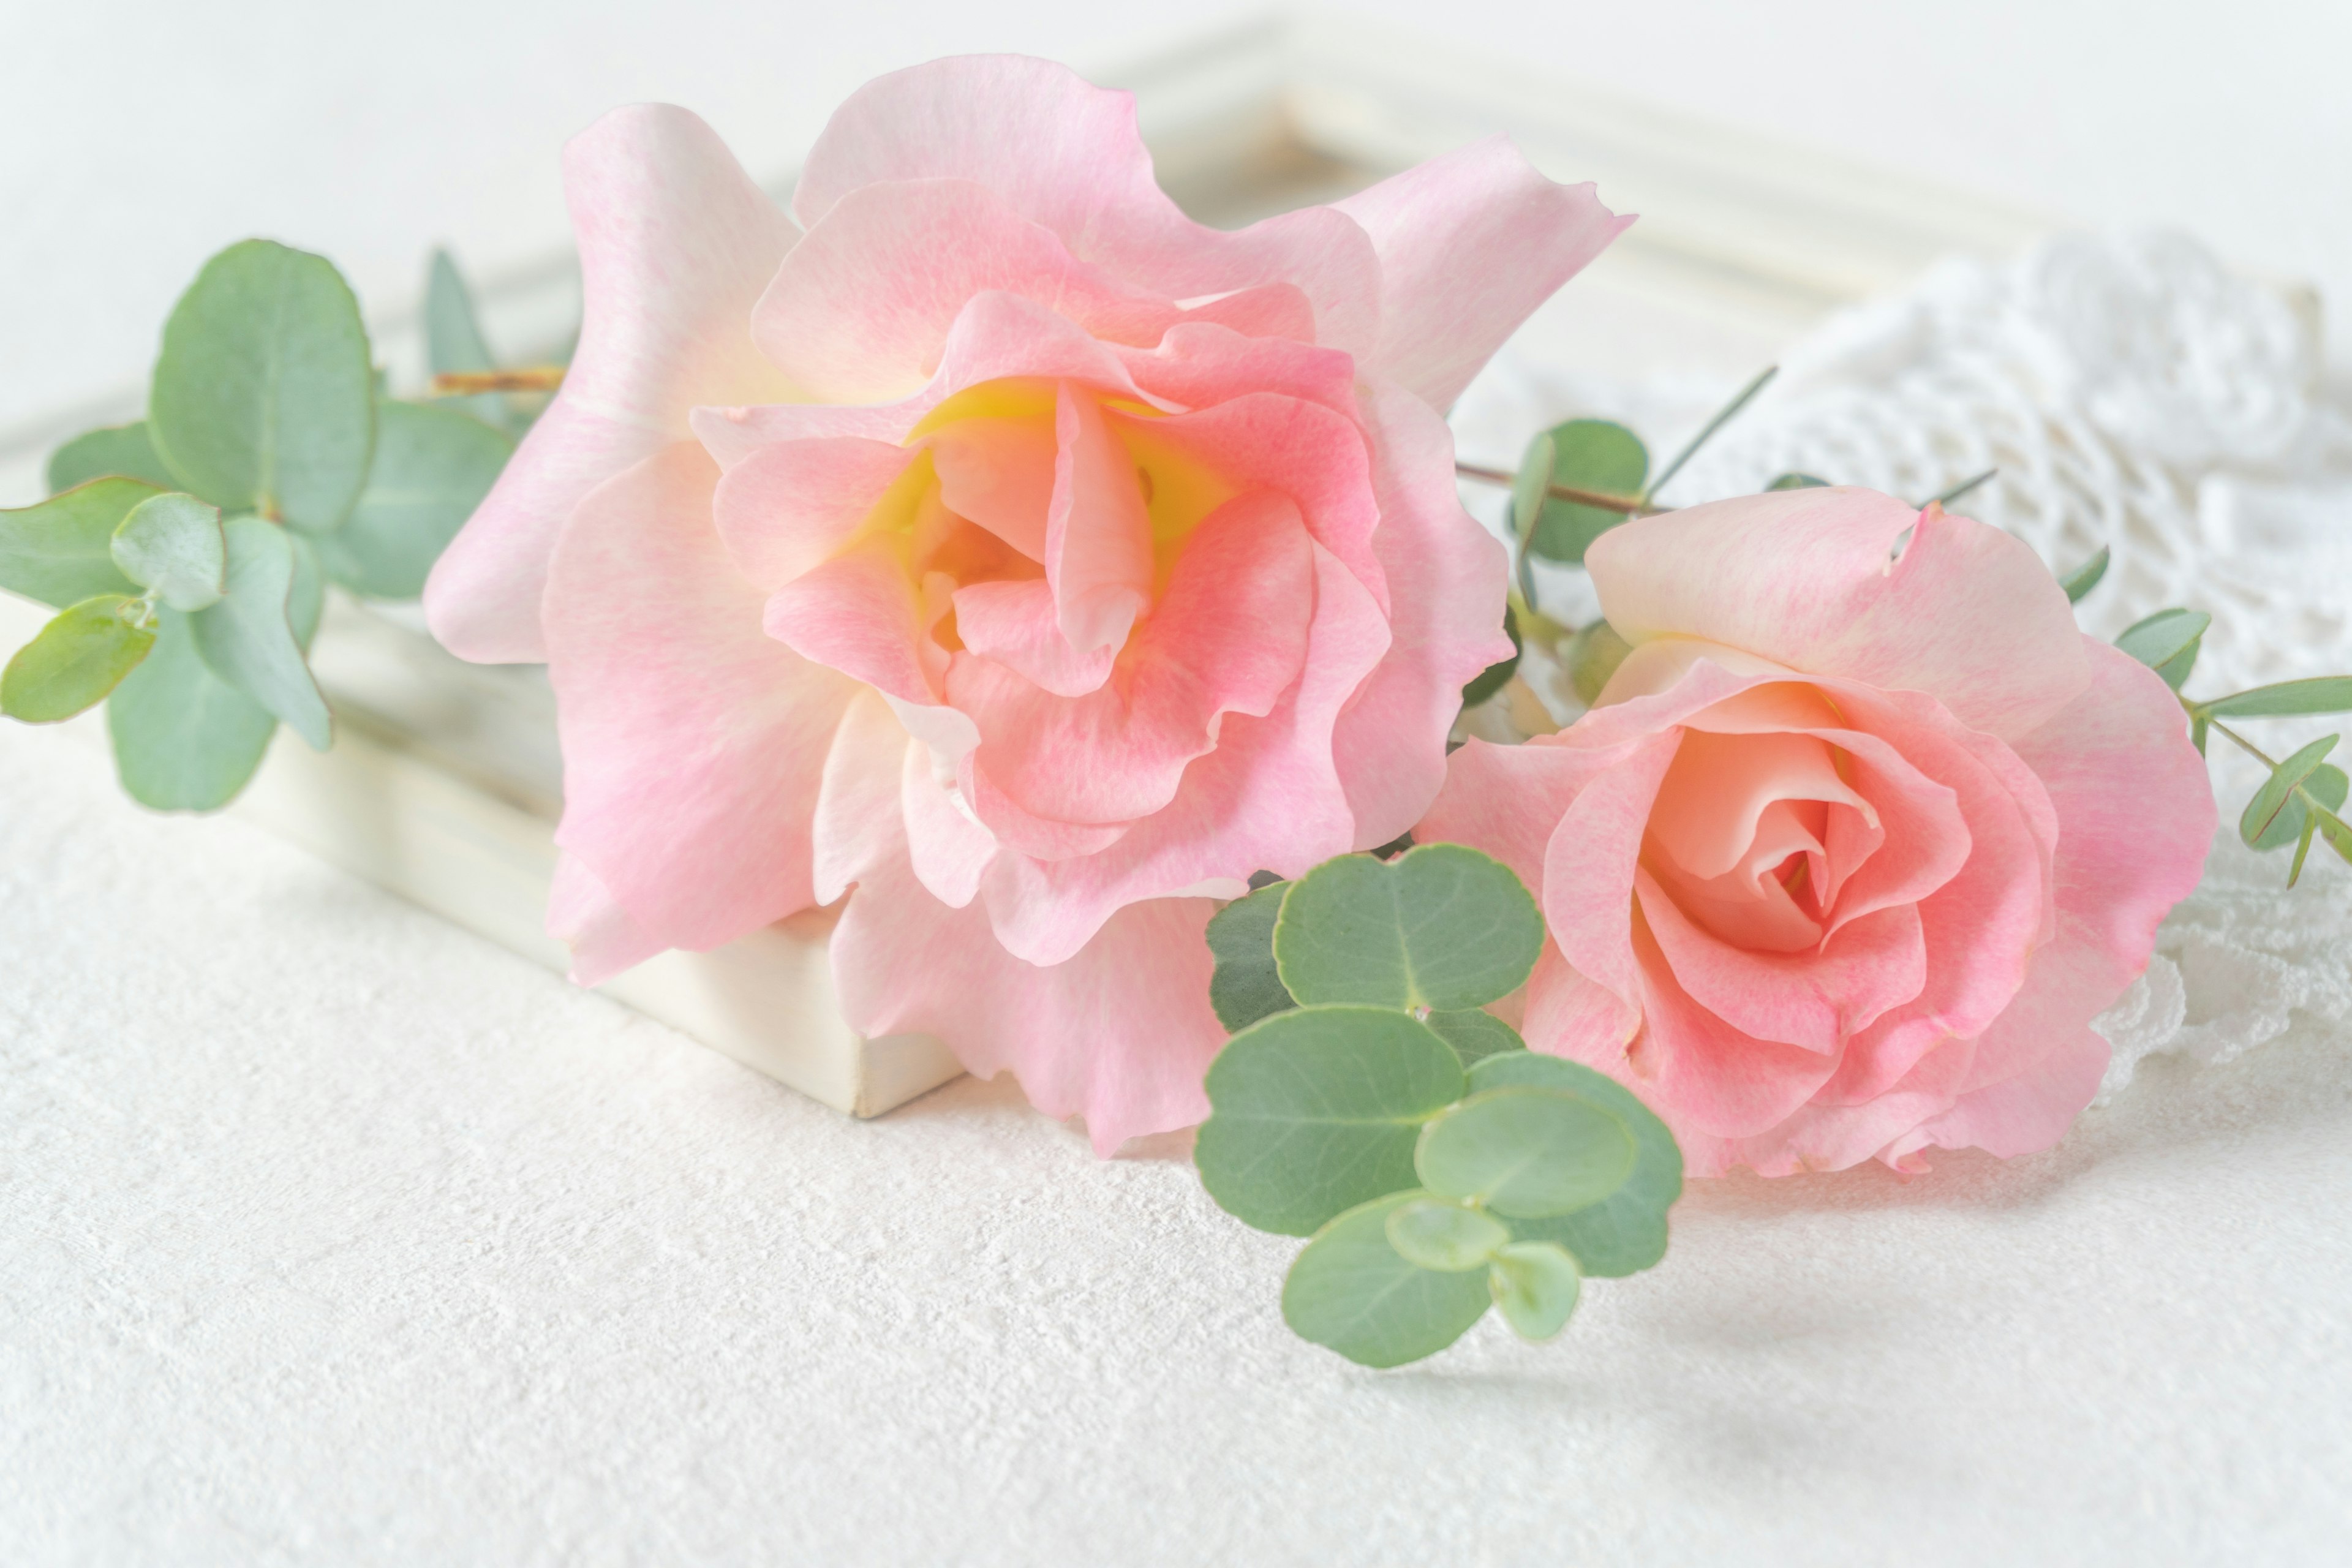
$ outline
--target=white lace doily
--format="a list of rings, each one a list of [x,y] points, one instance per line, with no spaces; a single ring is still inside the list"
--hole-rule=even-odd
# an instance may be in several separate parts
[[[2085,630],[2108,637],[2155,608],[2185,604],[2214,614],[2190,691],[2208,692],[2352,668],[2352,419],[2322,398],[2316,312],[2231,272],[2193,239],[2157,235],[2055,239],[2005,266],[1957,258],[1936,267],[1906,293],[1835,316],[1787,355],[1779,380],[1675,479],[1660,499],[1675,505],[1754,491],[1790,470],[1923,500],[1990,468],[2000,475],[1955,508],[2022,536],[2062,573],[2107,547],[2113,563],[2079,611]],[[2166,921],[2150,969],[2096,1025],[2116,1047],[2101,1099],[2113,1095],[2152,1052],[2219,1064],[2277,1037],[2296,1010],[2352,1024],[2352,871],[2319,862],[2288,892],[2284,858],[2254,855],[2237,843],[2235,815],[2263,773],[2217,741],[2213,767],[2224,819],[2201,888]],[[1532,431],[1571,416],[1617,418],[1667,452],[1734,388],[1688,377],[1607,382],[1506,355],[1469,391],[1453,421],[1465,457],[1511,464]],[[1580,573],[1544,573],[1546,605],[1580,618],[1593,608]],[[2327,726],[2315,721],[2263,726],[2286,750]]]

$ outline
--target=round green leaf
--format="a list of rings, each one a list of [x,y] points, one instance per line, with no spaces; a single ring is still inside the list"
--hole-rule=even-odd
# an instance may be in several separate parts
[[[1482,1006],[1524,984],[1544,941],[1544,925],[1530,895],[1507,866],[1463,845],[1422,845],[1388,862],[1356,854],[1328,860],[1292,884],[1283,900],[1273,940],[1279,974],[1288,992],[1303,1003],[1352,1003],[1397,1008],[1456,1010]]]
[[[2272,848],[2294,840],[2300,834],[2304,814],[2302,804],[2293,795],[2322,764],[2324,759],[2338,742],[2339,736],[2325,736],[2307,744],[2278,763],[2263,784],[2250,800],[2242,816],[2241,832],[2244,843],[2258,848]],[[2285,826],[2290,806],[2293,810],[2292,826]]]
[[[1196,1136],[1194,1156],[1204,1187],[1223,1207],[1254,1227],[1283,1234],[1306,1235],[1349,1206],[1415,1184],[1412,1149],[1423,1121],[1461,1097],[1466,1080],[1450,1047],[1406,1014],[1378,1008],[1327,1006],[1277,1012],[1235,1036],[1210,1066],[1204,1084],[1213,1110]]]
[[[1573,1253],[1589,1277],[1623,1277],[1652,1267],[1663,1258],[1668,1243],[1668,1209],[1681,1196],[1684,1165],[1678,1147],[1667,1127],[1624,1086],[1586,1066],[1545,1053],[1520,1052],[1489,1058],[1475,1065],[1469,1076],[1473,1094],[1513,1087],[1534,1087],[1577,1094],[1617,1114],[1633,1133],[1636,1163],[1622,1186],[1601,1201],[1558,1216],[1513,1218],[1510,1225],[1517,1239],[1555,1241]]]
[[[51,455],[45,473],[48,490],[55,495],[101,477],[128,477],[166,489],[177,488],[177,483],[154,450],[143,421],[127,425],[96,428],[60,446]]]
[[[53,722],[70,718],[106,698],[147,655],[156,637],[126,616],[136,612],[135,602],[121,595],[97,596],[71,606],[55,617],[0,670],[0,712],[26,722]]]
[[[1492,1055],[1525,1049],[1524,1041],[1512,1027],[1480,1008],[1431,1012],[1425,1022],[1451,1046],[1466,1068]]]
[[[1385,1223],[1388,1240],[1401,1257],[1423,1268],[1452,1272],[1478,1268],[1513,1237],[1501,1221],[1480,1210],[1441,1199],[1427,1198],[1400,1205],[1389,1211]]]
[[[296,574],[295,548],[283,530],[257,517],[231,518],[224,527],[227,549],[227,594],[219,603],[194,615],[192,621],[197,650],[213,671],[297,731],[315,750],[326,750],[331,736],[330,715],[306,665],[288,613]]]
[[[147,434],[159,456],[186,488],[229,510],[251,510],[314,531],[340,526],[367,479],[373,437],[374,373],[357,302],[340,274],[326,259],[258,238],[232,246],[209,260],[168,319],[151,387]]]
[[[1431,1121],[1421,1131],[1413,1160],[1423,1186],[1445,1196],[1482,1204],[1507,1216],[1537,1217],[1564,1214],[1603,1199],[1623,1184],[1636,1163],[1633,1133],[1618,1116],[1581,1096],[1539,1088],[1507,1088],[1476,1094]]]
[[[1539,1342],[1558,1335],[1575,1308],[1580,1294],[1581,1277],[1576,1258],[1556,1243],[1538,1241],[1515,1243],[1500,1247],[1489,1266],[1488,1279],[1492,1299],[1516,1333],[1524,1340]]]
[[[1830,481],[1813,475],[1799,471],[1789,471],[1778,476],[1764,488],[1768,493],[1811,488],[1830,488]]]
[[[1550,443],[1550,471],[1545,482],[1630,498],[1640,494],[1648,472],[1649,456],[1640,438],[1623,426],[1604,420],[1582,419],[1566,422],[1538,437],[1529,450],[1528,468],[1537,462],[1541,443]],[[1520,531],[1531,552],[1554,561],[1580,564],[1592,540],[1626,521],[1624,514],[1546,495],[1531,528]]]
[[[165,607],[160,610],[156,642],[149,658],[117,688],[108,704],[108,722],[121,781],[133,799],[158,810],[211,810],[225,805],[237,794],[258,766],[278,721],[269,712],[210,670],[196,649],[192,616]]]
[[[137,595],[142,588],[115,564],[110,549],[114,531],[137,505],[158,493],[156,487],[137,479],[103,477],[28,507],[0,511],[0,587],[61,609],[102,594]]]
[[[1273,930],[1287,884],[1277,880],[1226,905],[1209,920],[1205,937],[1215,962],[1211,984],[1212,1005],[1229,1033],[1240,1031],[1264,1017],[1297,1005],[1280,980],[1273,954]]]
[[[155,594],[164,605],[184,611],[198,611],[220,601],[226,588],[226,552],[218,510],[185,493],[174,491],[149,498],[131,510],[114,531],[110,549],[114,562],[126,575]]]
[[[1420,1268],[1402,1257],[1389,1241],[1386,1220],[1393,1210],[1427,1195],[1407,1191],[1375,1200],[1339,1215],[1317,1233],[1288,1271],[1282,1296],[1283,1318],[1297,1334],[1364,1366],[1390,1367],[1422,1359],[1451,1345],[1484,1314],[1491,1300],[1488,1282],[1478,1271],[1449,1272]]]
[[[377,598],[404,599],[419,596],[431,567],[494,484],[514,449],[512,438],[467,414],[448,408],[387,401],[379,405],[376,445],[367,486],[343,527],[317,540],[327,574],[356,593]]]

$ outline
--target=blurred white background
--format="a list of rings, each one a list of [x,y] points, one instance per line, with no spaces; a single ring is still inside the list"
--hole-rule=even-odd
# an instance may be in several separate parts
[[[987,49],[1044,53],[1100,73],[1269,9],[1233,0],[1146,5],[1117,0],[900,0],[849,5],[777,0],[406,0],[399,5],[321,6],[311,0],[85,0],[72,6],[9,0],[0,100],[0,434],[141,380],[169,302],[211,250],[257,232],[327,253],[346,268],[372,310],[399,305],[416,292],[426,247],[442,240],[478,276],[544,253],[566,234],[556,166],[561,142],[606,107],[631,100],[670,100],[705,114],[762,178],[789,167],[843,94],[873,73],[940,54]],[[2317,282],[2333,303],[2334,362],[2352,364],[2352,5],[2335,0],[1360,0],[1340,15],[1446,42],[1455,52],[1619,89],[2011,199],[2090,226],[2176,225],[2250,267]]]

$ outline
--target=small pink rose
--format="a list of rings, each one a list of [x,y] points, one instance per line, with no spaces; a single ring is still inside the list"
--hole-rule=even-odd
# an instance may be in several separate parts
[[[2006,1157],[2051,1145],[2095,1091],[2108,1047],[2088,1025],[2147,964],[2158,921],[2196,885],[2215,823],[2214,799],[2177,700],[2151,670],[2077,630],[2065,597],[2028,547],[1993,528],[1862,490],[1816,489],[1729,500],[1629,523],[1602,536],[1587,558],[1606,617],[1633,647],[1591,711],[1568,730],[1518,748],[1468,743],[1419,835],[1472,843],[1512,865],[1538,893],[1552,933],[1526,994],[1528,1044],[1606,1070],[1640,1093],[1676,1132],[1694,1173],[1839,1169],[1871,1157],[1912,1169],[1922,1148],[1979,1146]]]
[[[1188,220],[1157,187],[1129,100],[1035,59],[949,59],[871,82],[837,112],[803,169],[788,220],[692,115],[658,106],[617,110],[571,143],[565,163],[587,300],[582,342],[562,393],[431,579],[425,606],[436,636],[469,659],[548,661],[558,700],[567,791],[552,924],[590,981],[669,947],[705,949],[854,889],[832,946],[840,994],[860,1031],[937,1034],[976,1072],[1015,1071],[1040,1109],[1085,1115],[1098,1147],[1201,1119],[1202,1070],[1223,1037],[1207,1002],[1206,916],[1262,868],[1287,874],[1402,832],[1435,795],[1461,685],[1503,654],[1504,555],[1458,505],[1443,411],[1507,333],[1623,226],[1583,187],[1552,184],[1499,140],[1474,145],[1347,199],[1223,233]]]

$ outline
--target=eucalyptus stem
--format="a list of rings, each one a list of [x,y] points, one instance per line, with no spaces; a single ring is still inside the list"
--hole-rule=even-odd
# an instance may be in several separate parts
[[[488,393],[551,392],[559,388],[566,374],[562,366],[539,366],[474,372],[442,372],[432,376],[431,394],[436,397],[473,395]]]
[[[1700,428],[1669,461],[1654,480],[1646,486],[1639,499],[1645,505],[1656,492],[1662,489],[1716,433],[1748,405],[1777,374],[1778,364],[1768,366],[1760,372]]]
[[[1649,505],[1645,499],[1620,495],[1554,483],[1545,487],[1549,497],[1628,516],[1650,516],[1674,510]],[[1516,486],[1517,476],[1507,470],[1456,461],[1456,472],[1462,477],[1507,488]]]

